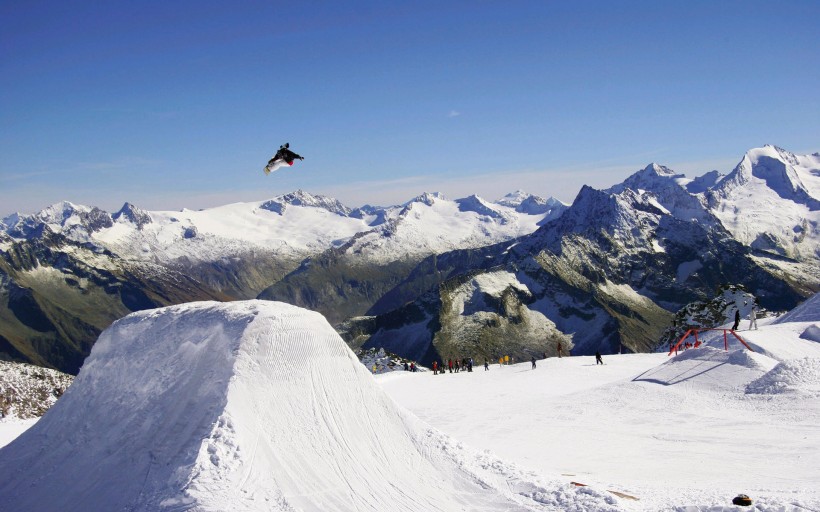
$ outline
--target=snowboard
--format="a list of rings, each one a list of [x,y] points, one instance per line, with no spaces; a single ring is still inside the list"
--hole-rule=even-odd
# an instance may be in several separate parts
[[[284,160],[277,160],[270,163],[263,169],[266,176],[273,172],[281,168],[281,167],[293,165],[288,163]]]

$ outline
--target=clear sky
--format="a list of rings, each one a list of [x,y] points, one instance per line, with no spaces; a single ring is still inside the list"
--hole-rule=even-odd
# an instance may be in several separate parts
[[[62,199],[115,212],[126,200],[151,211],[209,207],[239,201],[261,200],[298,189],[333,196],[350,206],[402,203],[425,191],[438,191],[453,199],[474,193],[491,200],[518,189],[571,202],[583,183],[604,189],[654,161],[693,177],[712,169],[729,172],[747,150],[770,142],[796,153],[820,152],[820,1],[455,1],[373,2],[293,1],[48,1],[0,2],[0,217],[15,211],[34,212]],[[265,177],[262,167],[284,141],[306,160]]]

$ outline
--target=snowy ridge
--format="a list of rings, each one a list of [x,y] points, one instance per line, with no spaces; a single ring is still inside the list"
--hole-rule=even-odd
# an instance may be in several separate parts
[[[260,208],[276,212],[281,215],[288,205],[321,208],[341,216],[349,216],[352,211],[337,200],[321,195],[313,195],[301,190],[295,192],[283,195],[276,199],[264,202],[260,206]]]
[[[553,491],[513,467],[486,455],[478,455],[425,425],[393,403],[321,315],[280,303],[252,301],[229,303],[194,303],[132,314],[106,329],[68,393],[33,427],[0,451],[0,493],[8,510],[225,510],[244,511],[439,510],[512,511],[568,509],[610,509],[611,498],[592,492]]]
[[[470,249],[482,247],[532,233],[551,213],[543,213],[532,215],[518,212],[511,207],[489,202],[475,195],[467,198],[450,201],[440,194],[423,194],[398,209],[388,211],[386,222],[353,238],[345,248],[348,255],[355,256],[355,264],[380,263],[422,257],[458,249]]]
[[[252,251],[296,259],[301,259],[332,247],[339,247],[367,233],[376,238],[404,232],[400,243],[374,244],[364,254],[372,254],[380,261],[404,257],[409,253],[425,255],[460,248],[478,247],[530,233],[547,217],[552,218],[561,213],[560,202],[545,208],[530,208],[517,212],[516,206],[488,202],[475,196],[450,202],[438,193],[423,193],[402,206],[349,208],[335,199],[298,190],[267,201],[233,204],[196,211],[184,209],[180,212],[160,211],[149,212],[127,203],[113,216],[98,209],[65,202],[56,204],[34,215],[9,215],[0,227],[12,239],[20,240],[41,236],[45,228],[77,241],[101,246],[126,259],[146,260],[164,264],[178,260],[210,262]],[[459,239],[444,236],[448,229],[451,234],[463,233]]]
[[[685,178],[683,174],[678,174],[666,167],[656,164],[651,164],[627,178],[624,182],[609,189],[610,193],[623,194],[625,190],[631,190],[637,192],[648,201],[655,204],[666,213],[682,220],[689,221],[693,220],[709,225],[716,224],[715,218],[709,214],[701,200],[689,192],[687,187],[692,181]]]
[[[450,202],[439,193],[424,193],[401,206],[349,208],[335,199],[298,190],[267,201],[229,205],[192,212],[145,212],[127,203],[113,216],[98,209],[61,202],[33,215],[11,215],[2,220],[2,229],[14,240],[40,236],[46,227],[71,239],[104,247],[124,258],[150,260],[161,263],[183,258],[211,262],[249,250],[265,251],[291,258],[302,258],[333,247],[341,246],[375,227],[408,223],[405,246],[412,253],[427,254],[491,244],[534,232],[537,226],[560,217],[568,207],[552,198],[545,200],[518,190],[492,203],[474,196]],[[820,155],[795,155],[773,145],[749,150],[731,174],[722,177],[716,170],[691,180],[660,164],[651,164],[605,192],[625,199],[624,207],[653,205],[662,213],[712,226],[719,222],[742,243],[760,251],[812,263],[820,262]],[[405,252],[389,243],[378,250],[376,242],[369,247],[378,261],[405,258]],[[446,239],[439,228],[452,229],[451,233],[468,232],[457,240]],[[622,196],[628,189],[643,198],[636,202]],[[389,226],[374,235],[390,237],[397,232]],[[454,212],[467,215],[453,221],[439,217]],[[616,215],[611,211],[599,210],[591,203],[592,213]],[[811,279],[820,278],[804,268],[799,270]],[[422,218],[425,207],[439,213]],[[776,260],[768,263],[785,268],[788,263]],[[590,198],[583,188],[578,197],[584,201]],[[629,229],[633,220],[622,223],[624,230]]]
[[[544,213],[548,214],[546,220],[550,220],[559,216],[568,206],[552,197],[545,200],[541,197],[529,194],[521,190],[508,194],[496,201],[498,205],[513,207],[516,211],[533,215]]]

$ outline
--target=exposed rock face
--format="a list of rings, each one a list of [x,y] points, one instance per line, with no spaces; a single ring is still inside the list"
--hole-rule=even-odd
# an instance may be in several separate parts
[[[41,417],[69,387],[73,380],[72,376],[53,370],[27,364],[0,361],[0,418],[9,418],[28,419]]]

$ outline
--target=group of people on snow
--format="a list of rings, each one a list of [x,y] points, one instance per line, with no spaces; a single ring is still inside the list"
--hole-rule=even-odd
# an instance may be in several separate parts
[[[473,358],[462,358],[461,360],[455,359],[448,359],[447,364],[436,361],[433,362],[432,367],[434,375],[442,374],[449,370],[449,373],[459,373],[463,370],[468,372],[472,372],[474,363]],[[485,360],[485,369],[487,369],[487,363]]]
[[[749,316],[749,326],[748,330],[757,329],[757,323],[756,319],[757,315],[757,305],[753,305],[750,311]],[[736,307],[734,318],[734,323],[731,330],[738,330],[741,320],[740,309]]]
[[[431,368],[434,375],[448,373],[459,373],[462,371],[473,372],[474,358],[462,358],[461,360],[457,359],[448,359],[446,363],[437,361],[432,362]],[[510,356],[501,356],[498,361],[499,365],[508,364],[514,364],[514,358]],[[410,367],[406,361],[404,365],[404,371],[416,371],[415,363],[410,363]],[[599,350],[596,350],[595,355],[596,364],[603,364],[602,356]],[[532,369],[536,369],[536,364],[537,358],[533,355],[531,358]],[[485,358],[484,365],[484,370],[489,372],[489,360]],[[558,345],[558,358],[562,357],[562,348],[560,342]],[[548,357],[547,353],[544,353],[544,360]]]

